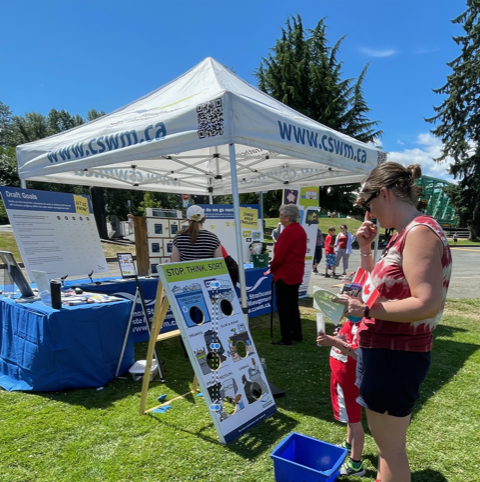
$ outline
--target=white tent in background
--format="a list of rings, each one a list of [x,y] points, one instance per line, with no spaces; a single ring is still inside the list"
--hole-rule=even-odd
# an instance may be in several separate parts
[[[212,58],[207,58],[184,75],[146,96],[94,121],[56,135],[17,147],[18,172],[22,181],[32,180],[72,184],[176,193],[217,195],[233,193],[234,203],[238,208],[238,193],[281,189],[292,186],[330,185],[362,182],[371,170],[386,158],[385,153],[322,125],[288,107],[245,82]],[[241,245],[239,213],[236,208],[237,244]],[[244,288],[245,281],[243,269],[240,278]],[[241,301],[246,307],[245,291]],[[239,264],[243,266],[240,249]]]

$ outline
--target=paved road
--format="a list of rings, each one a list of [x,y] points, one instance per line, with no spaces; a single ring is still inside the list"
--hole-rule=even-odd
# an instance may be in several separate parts
[[[452,248],[453,266],[452,277],[447,298],[480,298],[480,248],[473,247],[471,248]],[[308,292],[312,295],[314,286],[316,286],[333,291],[337,289],[332,286],[337,284],[341,281],[330,278],[326,278],[320,275],[312,274]],[[100,278],[110,276],[120,276],[118,262],[108,262],[109,270],[109,274],[94,274],[93,278]],[[350,258],[350,262],[349,271],[355,271],[359,266],[359,256],[358,251],[354,251]],[[324,266],[322,262],[319,266],[320,272],[324,271]],[[337,270],[341,272],[344,270]]]
[[[452,247],[453,266],[452,277],[447,298],[480,298],[480,248],[472,247],[459,248]],[[312,295],[314,286],[316,286],[333,291],[337,289],[332,286],[337,284],[341,281],[330,278],[326,278],[320,275],[312,274],[308,293]],[[112,276],[120,276],[118,265],[116,261],[108,262],[109,269],[109,273],[94,273],[93,278],[95,279]],[[357,250],[350,256],[349,271],[355,271],[359,266],[359,255]],[[324,272],[324,265],[322,260],[319,271]],[[0,284],[3,284],[3,275],[0,269]],[[86,278],[86,275],[70,278]],[[342,273],[343,269],[337,271]]]
[[[473,247],[463,248],[457,248],[451,247],[453,262],[452,276],[447,298],[480,298],[480,248]],[[313,287],[317,286],[324,289],[334,291],[337,289],[331,286],[340,282],[337,280],[327,279],[320,275],[311,274],[312,276],[309,288],[309,294],[313,293]],[[350,256],[349,271],[355,271],[359,266],[359,255],[357,250]],[[323,259],[320,266],[321,268],[320,272],[324,271]],[[343,269],[338,271],[342,273]]]

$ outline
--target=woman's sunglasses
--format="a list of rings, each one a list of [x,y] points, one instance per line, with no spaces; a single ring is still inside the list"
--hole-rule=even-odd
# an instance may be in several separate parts
[[[371,212],[370,206],[368,204],[375,198],[379,195],[380,191],[376,191],[366,200],[361,203],[361,207],[365,209],[367,212]]]
[[[360,206],[368,212],[371,212],[371,208],[368,205],[371,201],[379,195],[380,191],[379,189],[378,191],[374,192],[369,198],[364,201],[360,203]],[[395,183],[393,183],[385,187],[387,188],[385,189],[390,189],[394,187],[395,185]]]

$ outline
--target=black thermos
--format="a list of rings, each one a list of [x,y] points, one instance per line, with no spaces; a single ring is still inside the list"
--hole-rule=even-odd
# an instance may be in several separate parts
[[[51,302],[52,308],[57,309],[61,309],[62,305],[61,292],[61,284],[59,281],[55,280],[51,280],[50,282],[51,296]]]

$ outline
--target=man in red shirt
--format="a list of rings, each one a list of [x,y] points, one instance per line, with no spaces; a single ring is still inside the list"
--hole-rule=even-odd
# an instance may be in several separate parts
[[[281,345],[292,345],[292,340],[299,342],[303,340],[298,300],[299,287],[303,279],[305,267],[305,258],[307,247],[307,236],[305,231],[298,222],[300,213],[298,207],[292,204],[283,204],[279,210],[279,217],[284,229],[275,246],[274,255],[270,268],[273,275],[275,287],[277,308],[280,320],[281,340],[271,343]]]

